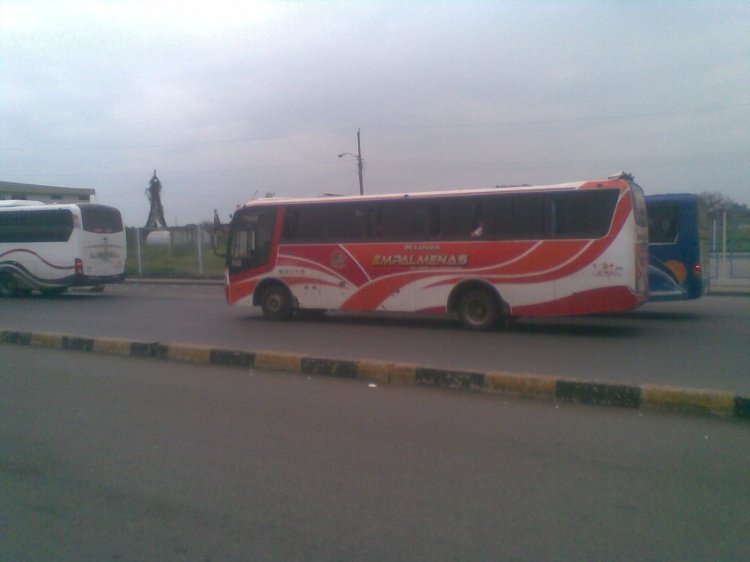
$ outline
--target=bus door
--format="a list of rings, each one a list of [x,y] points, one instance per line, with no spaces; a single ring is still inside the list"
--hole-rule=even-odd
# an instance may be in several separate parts
[[[231,236],[229,244],[229,252],[227,256],[227,265],[230,275],[246,270],[259,268],[268,265],[272,255],[271,249],[276,218],[277,208],[247,208],[235,214],[231,228]]]

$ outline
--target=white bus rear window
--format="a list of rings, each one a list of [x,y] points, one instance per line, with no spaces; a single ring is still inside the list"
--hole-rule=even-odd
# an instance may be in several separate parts
[[[105,234],[119,232],[123,230],[121,216],[118,210],[110,207],[98,206],[89,206],[81,205],[82,227],[85,231]]]

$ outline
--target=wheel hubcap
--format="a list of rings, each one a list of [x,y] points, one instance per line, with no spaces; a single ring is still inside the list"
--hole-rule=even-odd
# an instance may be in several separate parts
[[[483,303],[479,302],[475,302],[470,304],[469,311],[471,319],[476,322],[480,322],[487,318],[487,307]]]

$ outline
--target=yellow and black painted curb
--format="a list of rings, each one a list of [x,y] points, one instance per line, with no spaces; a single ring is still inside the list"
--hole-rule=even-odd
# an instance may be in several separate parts
[[[122,355],[184,362],[306,374],[365,380],[382,384],[399,384],[434,387],[489,393],[510,394],[518,396],[624,408],[666,410],[687,413],[709,413],[741,419],[750,419],[750,399],[730,392],[649,384],[639,385],[581,381],[558,377],[496,371],[477,372],[432,368],[411,364],[372,360],[343,360],[314,357],[292,353],[257,351],[253,352],[230,350],[192,344],[149,342],[112,338],[92,338],[52,333],[9,331],[0,331],[0,343]]]

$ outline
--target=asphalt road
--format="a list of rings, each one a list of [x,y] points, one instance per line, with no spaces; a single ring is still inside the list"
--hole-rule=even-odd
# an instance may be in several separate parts
[[[529,401],[411,387],[371,387],[365,382],[245,371],[0,344],[0,559],[5,561],[158,560],[221,561],[258,560],[745,560],[748,552],[750,472],[748,424],[717,419]]]
[[[133,338],[148,341],[199,343],[230,349],[298,352],[316,356],[345,359],[381,359],[454,369],[499,370],[634,384],[657,383],[723,390],[749,395],[750,388],[748,343],[750,339],[750,297],[706,297],[695,302],[650,304],[630,314],[601,317],[564,318],[521,321],[512,332],[468,333],[453,319],[399,315],[355,315],[329,314],[322,318],[276,323],[264,321],[256,309],[226,306],[220,286],[128,285],[108,287],[104,293],[70,293],[54,300],[36,297],[0,301],[0,329],[62,332],[91,337],[104,336]]]

